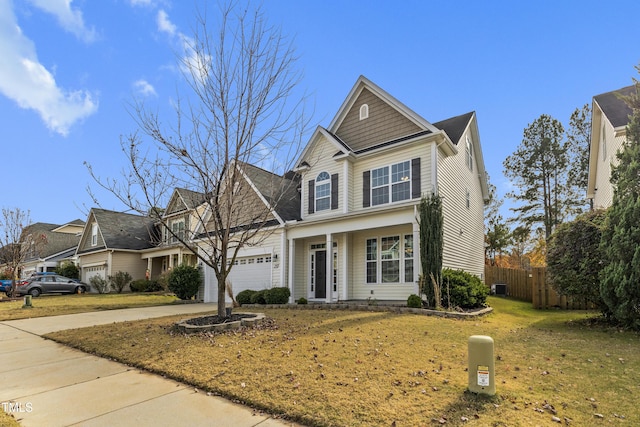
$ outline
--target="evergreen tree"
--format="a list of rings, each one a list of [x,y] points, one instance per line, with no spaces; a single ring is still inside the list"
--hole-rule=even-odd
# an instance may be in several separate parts
[[[505,176],[513,181],[518,190],[506,195],[522,205],[511,209],[517,213],[517,219],[521,224],[530,228],[536,224],[541,224],[543,228],[545,239],[549,238],[555,228],[574,208],[574,202],[567,194],[568,155],[566,145],[564,141],[564,128],[560,122],[548,115],[542,115],[525,129],[522,142],[515,152],[506,158],[503,164]]]
[[[442,281],[443,245],[443,225],[444,219],[442,211],[442,201],[440,196],[433,194],[428,197],[423,196],[419,206],[419,219],[420,251],[422,274],[421,291],[426,295],[427,305],[438,308],[440,307],[440,289]]]
[[[488,181],[489,193],[489,200],[485,207],[485,262],[495,265],[496,259],[496,255],[501,255],[510,244],[511,238],[509,228],[500,213],[500,209],[503,203],[503,199],[499,198],[496,193],[496,187]]]
[[[570,192],[570,197],[574,200],[570,203],[575,207],[575,212],[579,214],[585,211],[589,206],[589,201],[586,197],[586,193],[588,184],[588,176],[591,126],[591,110],[589,104],[585,104],[582,108],[577,108],[572,114],[570,118],[569,127],[567,131],[567,149],[569,156],[569,161],[568,180],[567,185]]]
[[[618,165],[612,167],[611,181],[614,186],[614,194],[601,242],[601,249],[603,253],[604,267],[601,274],[600,292],[603,300],[609,310],[608,314],[616,321],[625,326],[640,329],[640,84],[635,78],[636,93],[624,99],[633,111],[626,132],[626,143],[617,154]]]

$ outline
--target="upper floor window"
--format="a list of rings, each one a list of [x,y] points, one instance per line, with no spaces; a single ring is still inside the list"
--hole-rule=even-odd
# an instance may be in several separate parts
[[[176,220],[171,223],[171,230],[172,232],[170,242],[175,243],[179,241],[178,239],[184,240],[185,236],[185,221],[183,217],[182,219]]]
[[[360,120],[367,119],[369,116],[369,109],[368,104],[362,104],[359,111],[359,118]]]
[[[92,224],[91,241],[91,246],[95,246],[97,245],[98,237],[98,227],[96,223],[94,223]]]
[[[468,135],[466,137],[466,146],[465,155],[466,164],[470,171],[473,171],[473,147],[472,142]]]
[[[371,173],[371,204],[372,206],[405,200],[411,199],[411,163],[409,160],[399,163],[372,170]]]
[[[330,209],[331,205],[331,180],[330,175],[326,172],[321,172],[317,177],[315,183],[315,211],[318,211]]]
[[[602,149],[601,147],[602,157],[602,161],[606,161],[607,155],[606,133],[604,125],[603,124],[602,131],[602,136],[601,141]]]

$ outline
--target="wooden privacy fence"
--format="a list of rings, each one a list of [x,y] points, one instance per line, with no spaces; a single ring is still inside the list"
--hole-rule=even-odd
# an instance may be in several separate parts
[[[505,284],[507,295],[520,300],[531,302],[536,309],[560,308],[565,309],[588,309],[593,308],[584,302],[570,297],[560,295],[546,282],[546,268],[532,268],[528,270],[514,269],[485,265],[485,284],[489,287],[494,284]]]

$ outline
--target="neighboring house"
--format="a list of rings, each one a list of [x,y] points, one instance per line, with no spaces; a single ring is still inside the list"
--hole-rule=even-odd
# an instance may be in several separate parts
[[[169,232],[169,229],[157,224],[160,229],[160,242],[142,253],[142,258],[146,263],[146,269],[150,278],[155,278],[177,266],[183,264],[195,266],[197,261],[196,256],[180,242],[180,238],[186,241],[191,241],[200,223],[205,209],[204,194],[181,188],[176,188],[173,193],[162,215],[164,219],[173,233]]]
[[[154,222],[151,218],[143,216],[118,212],[96,208],[92,208],[89,214],[76,252],[82,280],[89,284],[90,278],[96,275],[106,279],[119,271],[127,272],[132,276],[133,280],[144,279],[148,261],[142,259],[142,252],[157,245],[156,229]]]
[[[632,111],[620,96],[628,96],[635,92],[635,84],[613,91],[594,96],[592,104],[592,121],[589,160],[589,168],[587,198],[593,200],[593,208],[607,208],[612,204],[614,188],[610,181],[612,165],[616,165],[618,161],[616,154],[623,145],[626,139],[626,128]]]
[[[31,246],[26,250],[26,256],[21,267],[21,277],[27,277],[35,272],[50,272],[55,270],[62,262],[66,261],[75,262],[75,253],[84,225],[82,220],[78,219],[63,225],[44,223],[35,223],[25,228],[23,232],[27,235],[22,240],[27,242],[23,244]]]
[[[287,203],[279,203],[273,211],[274,220],[267,239],[259,245],[246,248],[231,272],[234,291],[247,287],[259,289],[288,285],[292,301],[303,297],[313,301],[363,300],[369,298],[406,301],[408,295],[419,292],[417,283],[420,270],[417,207],[422,196],[437,191],[443,198],[444,230],[443,266],[467,271],[481,277],[484,270],[483,214],[488,192],[476,116],[473,112],[431,124],[366,78],[361,75],[327,129],[318,126],[298,160],[293,182],[300,180],[300,197],[289,198]],[[239,165],[261,202],[270,205],[269,194],[279,196],[282,189],[259,184],[272,181],[273,174],[247,165]],[[217,290],[211,269],[205,267],[206,281],[203,299],[207,302],[217,300]],[[247,280],[246,285],[236,286],[238,280]]]

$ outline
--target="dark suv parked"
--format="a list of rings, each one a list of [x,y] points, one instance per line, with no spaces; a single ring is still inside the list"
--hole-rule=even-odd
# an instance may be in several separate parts
[[[24,295],[29,294],[36,297],[43,293],[83,293],[90,289],[88,284],[79,281],[55,274],[44,274],[30,277],[19,286],[17,288],[17,293],[20,295]]]

